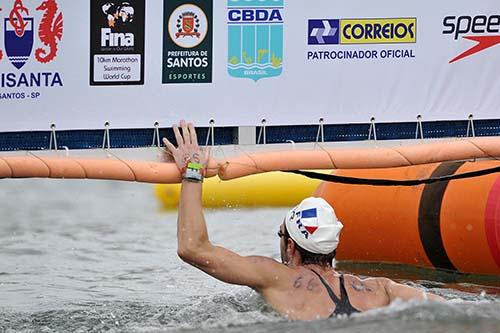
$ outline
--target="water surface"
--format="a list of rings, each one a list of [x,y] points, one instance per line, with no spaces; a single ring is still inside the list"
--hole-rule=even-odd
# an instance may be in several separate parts
[[[397,302],[386,308],[371,311],[349,318],[340,318],[302,323],[285,321],[266,306],[260,297],[248,288],[224,284],[181,262],[176,255],[176,213],[160,211],[151,185],[104,181],[0,180],[0,332],[22,331],[31,332],[163,331],[214,332],[392,332],[500,332],[500,279],[475,276],[462,276],[397,265],[338,263],[338,269],[363,275],[387,276],[444,296],[449,302],[442,304],[430,302]],[[243,254],[279,256],[277,229],[287,209],[230,209],[224,210],[206,210],[206,216],[211,240]]]

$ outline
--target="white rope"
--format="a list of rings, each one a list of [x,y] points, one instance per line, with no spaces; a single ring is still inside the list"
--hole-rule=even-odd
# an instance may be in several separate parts
[[[110,140],[110,132],[109,130],[110,124],[107,120],[104,125],[105,126],[103,140],[102,149],[111,149]]]
[[[324,143],[324,124],[323,126],[324,119],[320,117],[319,122],[318,130],[316,138],[316,143],[318,143],[320,138],[321,138],[321,142]]]
[[[471,131],[472,137],[475,137],[475,130],[473,118],[473,114],[470,114],[468,117],[467,133],[466,136],[469,137],[469,134]]]
[[[214,136],[215,130],[215,121],[214,119],[210,119],[209,124],[210,126],[207,133],[206,141],[205,146],[208,146],[209,141],[211,141],[211,145],[212,147],[215,146],[215,140]]]
[[[421,117],[420,113],[417,117],[417,125],[415,135],[415,139],[418,139],[419,134],[422,140],[424,139],[423,132],[422,119],[422,115]]]
[[[50,129],[51,127],[51,132],[49,144],[49,150],[52,150],[52,146],[54,145],[54,150],[57,152],[58,149],[56,131],[56,126],[55,124],[51,124]]]
[[[257,142],[257,144],[260,144],[260,140],[262,136],[263,138],[263,144],[265,145],[267,140],[266,135],[266,120],[264,117],[261,122],[261,126],[259,132]]]
[[[156,145],[158,149],[161,149],[161,141],[159,131],[159,123],[157,120],[154,124],[154,129],[152,146],[154,146]]]
[[[371,122],[369,130],[368,139],[369,140],[371,140],[372,134],[373,133],[374,142],[375,141],[377,141],[377,137],[375,121],[375,117],[372,117],[370,120]]]

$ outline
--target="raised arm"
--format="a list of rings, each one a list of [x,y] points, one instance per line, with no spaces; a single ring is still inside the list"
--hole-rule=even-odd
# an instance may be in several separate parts
[[[275,276],[282,274],[288,268],[269,258],[252,256],[244,257],[224,248],[212,244],[209,239],[202,207],[202,181],[195,181],[196,176],[191,179],[183,179],[180,198],[177,230],[178,244],[178,255],[184,261],[202,270],[213,277],[228,283],[244,285],[260,290],[272,287],[276,282]],[[189,163],[193,163],[203,168],[207,167],[209,155],[207,152],[203,153],[197,143],[196,133],[192,124],[181,121],[182,135],[177,126],[173,127],[178,146],[177,148],[166,139],[163,139],[168,149],[172,154],[180,170],[185,170]],[[183,178],[189,176],[184,174]],[[191,171],[196,173],[196,169]]]

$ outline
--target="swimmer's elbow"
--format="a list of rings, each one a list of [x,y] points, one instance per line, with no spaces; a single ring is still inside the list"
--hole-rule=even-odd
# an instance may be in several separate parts
[[[187,247],[179,247],[177,251],[177,254],[179,258],[183,261],[187,263],[193,263],[195,258],[196,258],[199,253],[196,249]]]
[[[183,261],[189,264],[194,265],[198,265],[198,261],[203,261],[204,256],[205,257],[204,253],[206,252],[206,248],[203,246],[178,246],[177,253],[178,257]]]
[[[192,254],[190,250],[185,248],[178,248],[177,250],[177,254],[180,259],[185,262],[187,262],[190,260],[188,259],[192,257]]]

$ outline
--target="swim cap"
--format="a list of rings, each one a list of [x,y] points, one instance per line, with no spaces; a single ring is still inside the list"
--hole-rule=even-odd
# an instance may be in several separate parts
[[[329,254],[337,248],[339,241],[339,236],[340,232],[343,227],[342,223],[338,220],[331,205],[322,198],[317,198],[311,197],[305,199],[298,205],[288,212],[285,221],[286,228],[290,236],[299,246],[308,251],[317,254]]]

